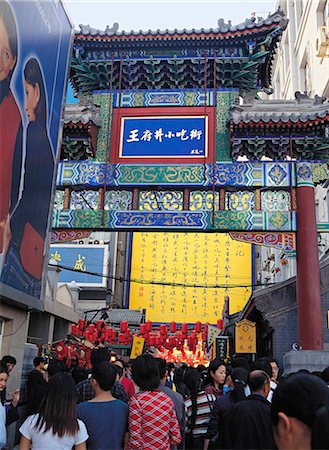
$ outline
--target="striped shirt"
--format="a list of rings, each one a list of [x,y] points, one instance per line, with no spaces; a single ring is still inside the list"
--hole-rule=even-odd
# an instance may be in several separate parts
[[[212,408],[212,404],[217,398],[212,394],[206,394],[203,390],[197,394],[197,412],[195,425],[192,433],[194,437],[207,434],[207,428],[210,418]],[[190,396],[185,401],[185,405],[187,412],[187,422],[186,433],[190,432],[190,424],[192,413],[192,401]]]

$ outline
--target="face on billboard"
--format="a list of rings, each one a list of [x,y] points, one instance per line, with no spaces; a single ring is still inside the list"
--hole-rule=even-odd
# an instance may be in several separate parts
[[[29,305],[34,305],[35,299],[40,303],[47,273],[46,256],[48,252],[48,239],[57,155],[61,127],[62,105],[66,86],[72,39],[72,28],[61,2],[57,0],[40,1],[32,0],[0,0],[0,155],[0,295],[18,300]]]
[[[13,56],[12,51],[10,47],[9,38],[7,30],[2,19],[0,17],[0,82],[7,78],[10,72],[13,68],[16,62],[16,58]]]

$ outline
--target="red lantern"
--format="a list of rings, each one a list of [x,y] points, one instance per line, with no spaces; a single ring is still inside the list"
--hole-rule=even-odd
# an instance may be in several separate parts
[[[94,333],[95,329],[95,325],[94,324],[90,324],[88,327],[88,329],[90,333]]]
[[[87,329],[84,333],[85,338],[88,340],[90,340],[90,333]]]
[[[165,324],[161,324],[159,328],[160,328],[160,334],[165,336],[167,333],[167,328]]]
[[[81,319],[78,321],[78,328],[79,326],[80,330],[84,330],[84,329],[86,325],[85,320]]]
[[[186,323],[182,323],[182,333],[186,336],[188,332],[188,325]]]
[[[101,331],[103,322],[102,320],[97,320],[96,325],[96,327],[97,331]]]
[[[146,324],[146,329],[149,333],[152,329],[152,323],[151,321],[147,321]]]
[[[140,334],[143,335],[147,332],[147,325],[145,323],[141,323],[143,324],[140,324]]]
[[[123,333],[119,333],[118,336],[118,341],[119,343],[123,343],[124,341],[124,334]]]
[[[173,333],[176,331],[176,322],[172,321],[169,326],[170,332]]]
[[[159,347],[161,344],[161,338],[160,336],[156,336],[155,339],[155,346]]]
[[[200,321],[197,321],[195,325],[195,330],[198,334],[199,333],[202,331],[202,325]]]
[[[128,322],[126,321],[122,321],[120,324],[120,332],[124,333],[127,330],[128,326]]]
[[[149,338],[149,346],[154,346],[155,344],[155,338],[152,334]]]
[[[217,325],[218,329],[223,330],[223,319],[218,319],[217,321]]]

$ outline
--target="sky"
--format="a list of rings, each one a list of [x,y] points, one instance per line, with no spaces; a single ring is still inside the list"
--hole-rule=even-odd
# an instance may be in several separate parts
[[[242,22],[255,11],[257,17],[265,17],[276,9],[276,0],[258,0],[254,1],[242,0],[183,0],[179,1],[173,0],[150,0],[146,1],[132,0],[122,0],[118,1],[108,0],[62,0],[75,29],[79,30],[79,24],[89,25],[94,28],[104,30],[107,25],[112,26],[115,22],[119,24],[119,31],[160,30],[168,29],[217,28],[217,22],[219,18],[232,21],[232,26]]]

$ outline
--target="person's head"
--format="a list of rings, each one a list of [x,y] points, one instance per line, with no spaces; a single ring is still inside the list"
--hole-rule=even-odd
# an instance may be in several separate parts
[[[8,78],[10,80],[17,61],[17,50],[18,46],[17,41],[17,31],[15,19],[12,10],[7,1],[0,0],[0,5],[0,82]]]
[[[238,367],[236,368],[235,368],[231,371],[230,376],[231,382],[233,386],[233,389],[230,394],[233,401],[234,402],[238,402],[246,398],[245,392],[245,388],[247,384],[249,371],[245,368],[243,367]]]
[[[265,371],[261,370],[254,370],[249,373],[248,380],[248,384],[252,393],[258,393],[262,394],[265,398],[267,397],[271,389],[270,384],[270,377]]]
[[[40,370],[42,370],[44,366],[45,362],[45,359],[42,357],[38,356],[34,358],[33,363],[35,367],[36,368]]]
[[[1,361],[1,364],[7,368],[8,375],[12,371],[17,362],[15,357],[14,357],[10,355],[6,355],[5,357],[4,355]]]
[[[116,366],[120,381],[125,375],[126,377],[127,367],[127,366],[123,360],[119,359],[117,359],[114,363],[115,367]]]
[[[184,378],[183,380],[185,384],[192,394],[195,394],[200,391],[201,387],[202,380],[202,376],[199,371],[195,368],[191,367],[187,367],[185,371]]]
[[[6,366],[0,364],[0,400],[4,405],[5,397],[5,389],[8,378],[8,372]]]
[[[39,63],[35,57],[28,60],[24,69],[25,102],[25,108],[29,122],[39,121],[45,126],[47,122],[47,106],[45,89],[43,76],[41,70]]]
[[[263,359],[259,359],[253,362],[250,367],[250,372],[257,370],[260,370],[266,372],[270,378],[271,380],[272,376],[272,367],[268,359],[266,358],[261,358]]]
[[[275,432],[274,433],[275,440],[279,450],[284,449],[308,448],[317,449],[329,449],[329,391],[325,382],[318,377],[308,373],[299,373],[288,375],[283,382],[278,385],[273,394],[271,409],[271,414]]]
[[[55,359],[53,359],[49,362],[47,370],[49,377],[53,377],[55,375],[59,373],[64,373],[66,369],[65,370],[65,365],[63,361],[61,360]]]
[[[207,382],[212,384],[217,387],[223,385],[225,381],[226,377],[226,366],[224,361],[220,359],[216,359],[211,361],[208,368],[207,381]]]
[[[75,435],[79,428],[76,413],[77,393],[76,386],[70,374],[66,373],[58,373],[49,379],[47,392],[40,406],[40,413],[36,423],[36,427],[39,431],[45,426],[44,433],[51,429],[54,434],[58,434],[59,438],[65,435]]]
[[[268,357],[264,357],[260,358],[260,361],[269,362],[271,367],[272,372],[271,379],[272,380],[275,382],[277,381],[280,369],[278,364],[276,360],[272,357],[266,356]]]
[[[94,349],[91,351],[90,360],[92,366],[95,366],[100,363],[104,361],[109,362],[111,354],[108,348],[104,347],[105,348],[100,348]]]
[[[139,388],[143,391],[151,391],[157,389],[159,385],[160,381],[160,377],[158,369],[158,364],[155,358],[148,354],[144,354],[139,356],[133,361],[132,366],[132,374],[133,380]]]
[[[328,384],[329,384],[329,367],[327,367],[322,371],[321,375],[322,379]]]
[[[164,381],[168,373],[168,369],[167,364],[165,359],[161,358],[156,358],[157,364],[158,362],[158,367],[160,378],[163,382]]]
[[[92,367],[92,386],[96,393],[100,390],[103,391],[110,391],[116,379],[117,373],[116,368],[113,363],[108,362],[104,361],[97,365]]]
[[[231,368],[233,369],[238,367],[242,367],[248,370],[249,372],[249,368],[250,366],[248,360],[244,357],[233,357],[231,361]]]
[[[76,366],[72,369],[71,373],[72,377],[76,384],[77,384],[84,380],[88,378],[88,370],[84,367]]]

